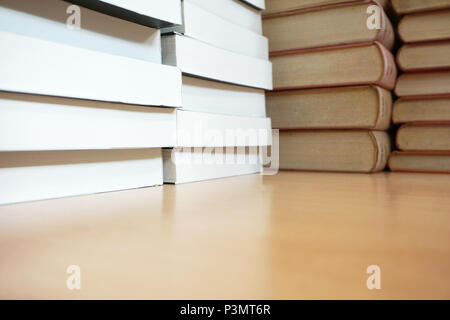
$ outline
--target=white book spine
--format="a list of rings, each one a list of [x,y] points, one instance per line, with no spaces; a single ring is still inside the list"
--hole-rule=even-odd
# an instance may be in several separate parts
[[[269,47],[267,38],[257,33],[248,30],[209,12],[189,2],[184,1],[184,19],[183,26],[175,29],[175,30],[188,36],[219,48],[239,54],[261,59],[268,60],[268,55]]]
[[[161,63],[161,54],[160,31],[103,14],[86,8],[81,7],[79,14],[79,28],[69,22],[71,15],[66,12],[71,4],[60,0],[1,0],[0,5],[0,30],[34,38],[61,43],[81,48],[148,61],[155,63]]]
[[[262,26],[261,11],[251,6],[250,6],[239,0],[217,0],[213,1],[209,0],[183,0],[186,2],[190,2],[232,23],[239,25],[244,28],[262,35]]]
[[[133,150],[73,151],[10,152],[0,154],[0,204],[8,204],[12,203],[81,195],[145,187],[163,184],[162,158],[161,149],[131,149]]]
[[[8,45],[3,46],[0,52],[0,90],[87,99],[146,105],[180,107],[181,103],[181,74],[178,69],[166,66],[129,58],[117,56],[23,36],[7,32],[0,32],[0,42]]]
[[[260,10],[265,10],[265,0],[241,0],[241,1],[246,3]],[[273,0],[271,1],[275,1],[277,0]]]
[[[232,85],[220,82],[201,79],[187,76],[183,76],[182,96],[183,102],[183,110],[231,115],[254,117],[266,117],[266,113],[265,94],[264,90]]]
[[[232,116],[177,110],[177,147],[226,147],[249,146],[264,146],[271,145],[272,134],[270,118]]]
[[[134,14],[131,18],[136,18],[139,22],[143,22],[147,25],[153,25],[157,26],[171,24],[181,24],[182,19],[181,16],[181,0],[67,0],[70,2],[91,7],[94,7],[98,10],[107,14],[117,13],[117,9],[111,12],[109,6],[114,6],[122,11],[125,10]],[[122,12],[118,15],[122,18],[130,18],[129,14],[125,14]],[[159,20],[154,22],[153,19]]]
[[[168,65],[177,66],[185,74],[246,86],[269,90],[272,90],[272,65],[270,61],[250,57],[238,54],[209,45],[202,42],[185,36],[178,35],[162,36],[163,63]]]
[[[176,116],[175,109],[146,107],[82,100],[0,92],[0,151],[51,150],[72,150],[93,149],[170,147],[175,145]]]
[[[163,150],[164,177],[164,182],[177,184],[208,180],[241,175],[260,173],[262,169],[261,160],[256,147],[254,150],[247,150],[239,148],[231,148],[231,150],[200,148],[193,148],[188,150],[178,149],[167,149]]]

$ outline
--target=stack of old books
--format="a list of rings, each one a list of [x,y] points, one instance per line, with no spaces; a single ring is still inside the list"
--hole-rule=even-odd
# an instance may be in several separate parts
[[[396,88],[396,93],[400,98],[395,104],[393,114],[394,123],[402,125],[398,131],[396,139],[397,148],[402,151],[395,151],[390,158],[389,165],[392,171],[437,172],[450,172],[450,0],[427,1],[423,0],[392,0],[395,10],[400,14],[404,15],[399,24],[399,34],[404,44],[399,51],[397,58],[399,66],[405,73],[400,76]]]
[[[271,139],[271,128],[270,119],[266,118],[264,89],[272,89],[272,68],[268,54],[268,40],[262,34],[262,26],[261,11],[264,7],[264,0],[183,0],[183,25],[165,28],[162,44],[164,64],[178,67],[183,72],[182,89],[182,107],[177,110],[177,118],[176,147],[164,149],[164,182],[177,184],[260,172],[262,168],[259,149],[268,147]]]
[[[394,59],[390,51],[394,44],[394,34],[392,26],[384,11],[389,1],[308,1],[270,0],[263,18],[264,33],[269,39],[269,48],[274,71],[274,91],[267,93],[268,114],[272,119],[273,127],[280,129],[280,168],[296,170],[363,172],[376,172],[384,169],[390,152],[390,139],[387,130],[391,123],[392,97],[390,90],[394,88],[397,75]]]

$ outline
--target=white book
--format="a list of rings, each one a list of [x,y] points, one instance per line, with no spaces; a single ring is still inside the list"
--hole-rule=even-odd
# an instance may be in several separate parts
[[[239,0],[183,0],[186,2],[190,2],[230,22],[262,35],[262,26],[261,11]]]
[[[264,90],[233,85],[220,82],[191,77],[187,76],[183,76],[182,87],[183,110],[231,115],[245,116],[250,117],[266,117],[266,113],[265,94]]]
[[[157,148],[174,146],[176,142],[176,116],[175,109],[150,107],[93,101],[4,92],[0,92],[0,151],[62,150],[101,149],[126,148]]]
[[[180,184],[235,176],[242,175],[260,173],[262,169],[261,161],[259,156],[257,150],[249,150],[249,148],[229,148],[229,150],[201,148],[191,148],[187,149],[163,149],[164,183]]]
[[[186,36],[180,35],[167,35],[162,37],[163,63],[168,65],[177,66],[185,74],[240,85],[270,90],[272,89],[272,65],[270,61],[246,56],[227,51]]]
[[[161,185],[163,181],[162,154],[161,149],[132,149],[128,150],[114,150],[56,151],[22,152],[0,152],[0,204],[4,204],[89,194]]]
[[[264,146],[271,145],[272,134],[270,118],[247,117],[224,115],[209,113],[186,111],[177,109],[177,147],[229,147],[252,146]]]
[[[183,1],[183,25],[163,30],[163,33],[177,32],[225,50],[252,57],[268,60],[268,54],[269,48],[268,43],[268,39],[260,34],[253,32],[226,20],[205,10],[198,6],[187,1]]]
[[[265,10],[265,0],[240,0],[260,10]],[[273,1],[278,1],[276,0],[270,0]]]
[[[0,42],[5,44],[0,51],[0,90],[86,99],[145,105],[181,107],[181,73],[177,68],[130,58],[118,56],[29,37],[9,32],[0,31]]]
[[[66,0],[69,2],[99,11],[119,18],[151,27],[160,28],[175,24],[181,24],[181,7],[180,0]]]
[[[80,29],[74,29],[74,24],[67,25],[67,21],[72,14],[67,12],[67,8],[72,4],[59,0],[0,0],[0,30],[40,39],[52,41],[87,49],[139,59],[156,63],[161,63],[160,31],[113,17],[85,8],[80,8]]]

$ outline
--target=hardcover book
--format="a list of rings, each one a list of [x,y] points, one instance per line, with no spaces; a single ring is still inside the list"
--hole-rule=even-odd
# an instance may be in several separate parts
[[[345,87],[271,92],[267,92],[267,112],[272,121],[273,128],[281,129],[354,129],[387,130],[390,126],[392,106],[392,96],[390,92],[377,86],[353,86]]]
[[[396,95],[400,97],[411,97],[422,98],[426,96],[435,96],[450,95],[450,71],[443,71],[441,72],[431,72],[409,73],[402,74],[398,79],[395,91]]]
[[[401,47],[397,55],[398,66],[404,71],[408,72],[427,71],[432,71],[450,69],[450,41],[441,41],[437,42],[417,44],[407,44]]]
[[[388,163],[390,170],[394,171],[405,172],[434,173],[450,173],[450,152],[399,152],[397,151],[392,153],[389,159]]]
[[[266,9],[264,12],[264,16],[284,12],[289,12],[298,10],[303,9],[321,7],[339,4],[348,3],[354,3],[361,2],[361,0],[266,0]],[[385,8],[389,5],[389,0],[377,0],[378,3]]]
[[[282,13],[265,16],[263,22],[264,33],[269,39],[269,48],[271,53],[288,50],[299,49],[323,47],[355,43],[376,41],[380,43],[389,50],[393,47],[395,37],[392,25],[381,7],[380,6],[381,18],[381,28],[368,29],[367,24],[368,19],[367,8],[372,5],[378,5],[378,3],[373,1],[361,1],[354,3],[347,3],[333,6],[319,7],[315,8]]]
[[[398,26],[398,32],[402,41],[406,43],[442,40],[450,40],[450,10],[446,10],[420,13],[407,15],[403,17]]]
[[[354,85],[377,85],[391,91],[394,88],[397,76],[397,72],[394,58],[390,52],[379,43],[375,42],[331,47],[315,49],[308,49],[288,51],[273,54],[271,58],[274,72],[273,78],[275,90],[300,89],[326,87],[334,87]]]
[[[431,123],[421,124],[419,123],[407,124],[398,129],[396,141],[398,149],[406,151],[450,151],[450,123],[438,123]]]
[[[447,97],[444,96],[440,97],[427,97],[416,99],[400,99],[396,101],[393,110],[393,122],[398,124],[402,123],[423,122],[427,122],[450,121],[450,96]]]
[[[393,6],[395,10],[398,14],[408,14],[417,12],[428,11],[438,10],[443,9],[450,8],[450,0],[391,0]]]
[[[385,167],[391,150],[389,135],[385,132],[377,131],[364,131],[337,130],[333,131],[280,131],[280,168],[291,170],[358,172],[365,173],[382,171]]]

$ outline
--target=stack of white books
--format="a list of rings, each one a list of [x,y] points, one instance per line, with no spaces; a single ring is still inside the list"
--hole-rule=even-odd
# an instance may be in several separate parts
[[[0,8],[0,204],[19,202],[158,185],[163,184],[162,149],[176,146],[176,108],[182,106],[182,75],[178,68],[162,64],[160,29],[151,28],[180,25],[182,21],[180,0],[91,0],[87,1],[35,0],[1,0]]]
[[[183,25],[163,28],[162,51],[164,64],[177,67],[183,72],[182,89],[182,108],[176,109],[177,127],[176,148],[164,150],[164,182],[177,184],[260,172],[262,168],[261,157],[259,147],[271,145],[271,126],[270,119],[266,118],[264,90],[272,90],[272,66],[268,58],[268,40],[262,34],[261,12],[264,8],[264,0],[184,0],[182,3]]]

